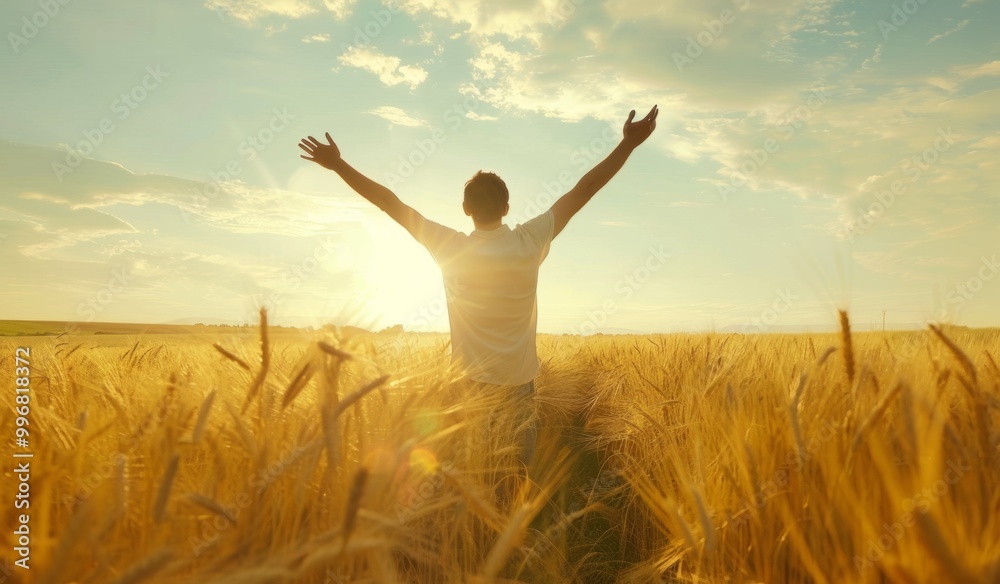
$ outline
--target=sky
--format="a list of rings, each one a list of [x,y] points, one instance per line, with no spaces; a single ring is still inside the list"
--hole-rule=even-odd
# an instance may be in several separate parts
[[[511,227],[542,212],[616,146],[629,111],[660,107],[657,131],[555,240],[540,271],[538,331],[554,333],[711,331],[765,332],[833,324],[837,309],[847,309],[858,329],[945,321],[970,326],[1000,326],[1000,164],[1000,8],[995,0],[850,1],[846,0],[511,0],[208,0],[204,1],[12,0],[0,5],[5,43],[0,53],[0,262],[0,318],[126,322],[254,322],[262,305],[276,324],[319,326],[328,323],[446,332],[448,325],[441,275],[425,248],[331,173],[300,158],[299,139],[331,132],[346,160],[432,220],[469,233],[474,226],[461,210],[462,185],[479,169],[503,176],[511,192]]]

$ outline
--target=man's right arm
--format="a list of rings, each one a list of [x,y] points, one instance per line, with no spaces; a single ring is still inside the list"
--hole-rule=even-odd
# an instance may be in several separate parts
[[[417,238],[419,226],[426,221],[417,211],[405,204],[389,189],[366,176],[344,161],[337,146],[327,132],[327,144],[322,143],[311,136],[301,141],[299,145],[309,156],[302,155],[301,157],[335,172],[356,192],[388,215]]]
[[[573,216],[599,191],[617,174],[636,147],[646,140],[655,128],[655,121],[658,114],[658,109],[655,105],[646,117],[638,122],[633,122],[635,111],[631,112],[623,130],[624,137],[621,143],[601,162],[582,177],[578,183],[552,206],[554,221],[553,238],[559,234]]]

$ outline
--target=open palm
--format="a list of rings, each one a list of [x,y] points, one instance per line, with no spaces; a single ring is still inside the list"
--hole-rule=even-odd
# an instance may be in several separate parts
[[[325,134],[328,144],[323,144],[311,136],[301,141],[299,146],[310,156],[300,155],[301,158],[314,162],[332,171],[342,158],[339,149],[334,142],[328,132]]]
[[[635,110],[631,111],[623,129],[624,140],[634,148],[643,143],[652,133],[656,127],[656,118],[658,114],[658,106],[654,105],[646,117],[636,122],[632,122],[636,114]]]

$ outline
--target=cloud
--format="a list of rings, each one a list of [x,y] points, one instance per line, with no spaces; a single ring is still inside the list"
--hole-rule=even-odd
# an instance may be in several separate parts
[[[260,20],[267,17],[273,16],[297,19],[318,13],[321,8],[327,10],[338,20],[344,20],[350,13],[357,0],[323,0],[321,4],[313,0],[206,0],[204,6],[208,9],[235,19],[249,25],[255,24]]]
[[[272,15],[293,18],[299,18],[317,12],[313,2],[306,0],[206,0],[204,6],[209,9],[231,17],[248,24],[252,24],[262,18]]]
[[[264,33],[265,37],[270,37],[285,31],[288,29],[288,25],[283,23],[279,26],[275,26],[271,25],[267,26]]]
[[[388,86],[404,84],[414,89],[424,82],[428,74],[420,65],[401,65],[401,60],[397,57],[386,55],[374,48],[353,46],[338,58],[340,63],[367,71],[377,75],[382,83]]]
[[[954,27],[942,33],[935,35],[931,39],[927,41],[926,45],[929,45],[937,41],[950,35],[960,31],[972,21],[970,18],[965,20],[961,21]]]
[[[86,237],[135,231],[129,223],[116,217],[111,210],[120,205],[132,206],[161,205],[173,210],[163,216],[193,225],[199,224],[234,233],[265,233],[304,236],[325,232],[331,224],[349,217],[353,207],[316,195],[250,185],[236,180],[214,183],[156,174],[135,174],[118,164],[84,158],[77,168],[59,182],[51,169],[52,162],[65,159],[65,150],[0,141],[0,169],[5,179],[0,185],[0,207],[22,220],[32,222],[41,233]]]
[[[333,14],[336,19],[341,20],[349,16],[357,0],[323,0],[324,6]]]
[[[411,116],[406,112],[400,108],[392,106],[382,106],[368,112],[369,113],[380,117],[388,121],[393,124],[411,127],[424,127],[429,125],[424,121]]]
[[[312,43],[325,43],[330,42],[330,35],[327,33],[320,34],[316,34],[302,38],[302,42],[307,44]]]
[[[82,242],[98,240],[108,236],[127,234],[133,234],[139,232],[132,225],[110,214],[87,208],[73,210],[58,204],[45,201],[35,200],[33,204],[12,205],[6,210],[15,211],[21,221],[33,226],[34,231],[48,235],[44,241],[20,246],[20,251],[24,256],[37,259],[50,256],[55,250],[72,247]]]
[[[480,114],[473,111],[468,111],[464,114],[466,118],[476,121],[496,121],[499,119],[495,116],[493,116],[484,114]]]
[[[879,44],[876,49],[873,55],[862,63],[862,69],[870,69],[876,64],[881,62],[882,58],[882,53],[883,45]]]
[[[1000,60],[975,65],[960,66],[953,69],[953,72],[960,78],[959,81],[962,82],[981,77],[1000,76]]]
[[[843,215],[839,228],[895,181],[906,180],[907,193],[865,238],[883,243],[902,237],[932,240],[975,215],[995,215],[996,210],[983,202],[984,193],[996,192],[1000,169],[990,136],[1000,129],[981,120],[1000,119],[1000,90],[982,89],[965,82],[1000,75],[1000,62],[938,67],[932,77],[922,78],[911,68],[897,67],[894,53],[889,67],[875,67],[889,58],[881,44],[864,60],[850,8],[835,0],[750,2],[744,11],[733,10],[733,18],[706,46],[696,47],[697,57],[681,71],[668,56],[686,52],[690,42],[732,2],[703,3],[669,0],[657,4],[636,0],[610,0],[600,4],[582,3],[561,22],[528,17],[515,27],[487,22],[489,17],[532,14],[525,8],[474,3],[450,13],[444,0],[413,0],[410,7],[463,26],[474,51],[468,61],[468,79],[459,90],[510,115],[540,115],[568,122],[594,119],[619,126],[627,111],[659,103],[661,128],[650,144],[668,155],[705,171],[692,179],[712,194],[742,168],[751,169],[738,196],[774,198],[788,192],[822,206],[826,217]],[[914,164],[914,157],[922,157],[950,124],[956,140],[944,151],[930,154],[934,162]],[[966,224],[968,238],[985,237],[985,223]],[[818,107],[807,106],[817,88],[826,96]],[[763,159],[760,154],[770,139],[778,148]]]
[[[946,73],[933,75],[921,81],[943,90],[948,93],[954,93],[960,91],[963,85],[968,82],[979,78],[1000,76],[1000,61],[993,61],[980,64],[954,66]]]
[[[546,29],[550,30],[559,24],[564,18],[561,13],[573,10],[573,3],[566,0],[545,0],[538,2],[490,2],[483,0],[400,0],[399,5],[406,12],[414,16],[422,16],[429,15],[453,24],[475,37],[487,38],[498,34],[512,40],[527,40],[533,43],[538,43]],[[453,39],[460,33],[455,33]]]
[[[52,162],[66,158],[62,149],[0,141],[0,251],[0,262],[10,276],[0,291],[0,299],[9,310],[30,318],[95,318],[102,321],[213,315],[234,319],[249,319],[263,303],[287,299],[282,306],[272,306],[272,317],[289,313],[298,302],[337,295],[344,297],[356,294],[361,277],[350,256],[362,254],[370,244],[365,238],[358,204],[341,203],[331,196],[257,187],[236,181],[216,184],[164,175],[136,174],[117,164],[85,158],[61,183],[50,169]],[[88,309],[87,301],[106,288],[114,273],[129,273],[128,285],[109,301]],[[210,186],[219,190],[216,195],[200,200]],[[309,257],[317,260],[302,268]]]

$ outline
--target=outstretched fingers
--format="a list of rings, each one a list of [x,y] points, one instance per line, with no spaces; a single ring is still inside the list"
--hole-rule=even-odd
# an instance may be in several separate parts
[[[305,139],[302,139],[298,145],[302,150],[306,152],[309,156],[304,155],[300,155],[300,157],[306,160],[311,161],[315,161],[316,146],[311,143]]]

